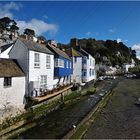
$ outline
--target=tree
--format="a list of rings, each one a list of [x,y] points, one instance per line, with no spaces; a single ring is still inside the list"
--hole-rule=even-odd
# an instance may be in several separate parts
[[[2,33],[4,30],[14,32],[15,35],[15,31],[19,30],[19,26],[18,28],[16,21],[15,23],[15,20],[12,20],[8,17],[3,17],[5,18],[1,18],[0,21],[0,32]]]
[[[35,31],[31,29],[27,28],[24,30],[24,34],[31,36],[35,36]]]
[[[11,21],[12,20],[8,17],[5,17],[0,19],[0,24],[3,29],[7,30]]]

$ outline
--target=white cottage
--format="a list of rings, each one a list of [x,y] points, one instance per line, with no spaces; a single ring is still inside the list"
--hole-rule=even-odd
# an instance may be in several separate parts
[[[18,39],[17,39],[12,49],[9,53],[9,57],[12,58],[17,59],[18,62],[24,71],[26,76],[26,96],[36,96],[40,95],[43,91],[47,90],[51,90],[53,87],[54,69],[54,56],[52,52],[48,49],[47,50],[46,46],[29,40],[21,39],[22,38]]]
[[[4,59],[0,58],[0,117],[5,115],[6,114],[12,113],[13,114],[20,110],[22,111],[24,108],[24,104],[25,86],[25,75],[21,68],[20,67],[16,60],[6,59]]]
[[[79,52],[73,48],[70,48],[66,50],[66,52],[68,55],[69,56],[72,58],[73,67],[73,71],[72,75],[71,80],[72,83],[76,83],[81,84],[82,82],[82,59],[83,55]]]
[[[82,50],[80,43],[78,39],[74,38],[75,39],[71,39],[70,44],[71,48],[72,47],[83,55],[82,60],[82,83],[85,83],[90,82],[96,80],[96,76],[95,63],[95,58],[84,50],[83,48]]]
[[[93,57],[88,53],[84,50],[82,49],[80,49],[80,54],[81,52],[84,57],[82,59],[82,82],[84,83],[89,82],[95,80],[96,80],[96,76],[95,65],[95,61],[94,57]]]

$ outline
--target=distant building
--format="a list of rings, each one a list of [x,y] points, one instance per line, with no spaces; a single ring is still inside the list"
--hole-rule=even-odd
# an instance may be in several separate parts
[[[129,68],[131,68],[135,67],[135,62],[132,58],[131,63],[124,63],[122,66],[122,67],[124,71],[124,72],[128,72],[129,70]]]
[[[17,62],[16,60],[8,59],[6,59],[0,58],[0,118],[2,114],[3,115],[4,115],[8,113],[13,114],[15,114],[17,111],[22,110],[24,109],[24,105],[25,87],[25,75],[21,68]]]

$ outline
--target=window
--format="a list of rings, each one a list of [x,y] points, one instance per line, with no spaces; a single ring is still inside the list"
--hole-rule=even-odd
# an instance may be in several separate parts
[[[35,68],[39,68],[40,66],[40,54],[38,53],[34,53],[34,66]]]
[[[41,77],[40,84],[42,88],[45,88],[47,84],[47,75],[41,75]]]
[[[67,60],[66,64],[66,68],[69,68],[69,65]]]
[[[84,72],[83,76],[86,76],[86,72]]]
[[[82,76],[87,76],[87,72],[85,71],[83,71],[82,74]]]
[[[64,60],[60,59],[55,59],[55,67],[60,67],[64,68]]]
[[[90,60],[90,67],[91,65],[91,58]]]
[[[77,58],[75,56],[74,58],[74,62],[76,63],[77,62]]]
[[[58,59],[55,59],[55,67],[58,67],[59,66],[58,61]]]
[[[50,57],[50,55],[46,55],[46,68],[49,69],[51,68]]]
[[[12,78],[10,77],[4,77],[4,87],[8,86],[12,86]]]
[[[69,63],[70,66],[70,70],[71,68],[71,61],[70,64]]]
[[[91,68],[89,72],[90,76],[92,75],[92,70]]]
[[[95,61],[93,59],[93,67],[95,65]]]
[[[94,75],[94,69],[92,69],[92,75]]]

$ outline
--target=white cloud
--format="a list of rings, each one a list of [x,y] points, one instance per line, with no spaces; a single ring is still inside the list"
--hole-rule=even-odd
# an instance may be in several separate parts
[[[121,40],[123,39],[119,38],[117,39],[117,43],[119,43],[123,41]]]
[[[20,20],[16,21],[19,28],[20,33],[24,33],[23,32],[25,28],[30,28],[34,30],[36,31],[34,32],[38,35],[41,35],[42,33],[49,32],[51,36],[55,35],[58,30],[58,26],[54,24],[50,24],[42,20],[36,19],[34,18],[27,22],[28,21],[24,21]],[[4,17],[8,17],[12,19],[14,18],[14,16],[12,12],[13,12],[13,10],[17,11],[21,9],[19,8],[22,8],[23,5],[22,4],[18,2],[19,3],[15,2],[17,3],[13,2],[10,2],[6,4],[0,4],[0,18]],[[42,17],[46,19],[49,17],[46,15],[45,15]]]
[[[131,48],[131,49],[136,51],[137,58],[140,59],[140,44],[134,44]]]
[[[49,24],[41,20],[35,19],[30,20],[29,22],[23,21],[17,21],[17,25],[18,25],[20,29],[20,33],[23,33],[24,29],[29,28],[34,30],[37,35],[40,35],[46,32],[49,32],[51,36],[55,35],[58,30],[58,26],[54,24]]]
[[[115,39],[117,40],[117,43],[124,42],[128,42],[128,40],[126,39],[124,40],[120,38]]]
[[[13,13],[10,11],[14,10],[18,11],[22,6],[22,4],[13,2],[9,2],[11,3],[4,4],[6,5],[0,4],[1,9],[0,7],[0,18],[5,17],[13,18]]]
[[[138,56],[137,57],[140,61],[140,56]]]
[[[140,51],[140,44],[136,44],[132,46],[132,50],[139,51]]]
[[[88,31],[86,34],[88,36],[92,35],[92,33]]]
[[[117,30],[115,29],[110,29],[108,31],[111,33],[113,33]]]

